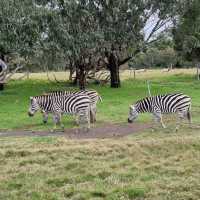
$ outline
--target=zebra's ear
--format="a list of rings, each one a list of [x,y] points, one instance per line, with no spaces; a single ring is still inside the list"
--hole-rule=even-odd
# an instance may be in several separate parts
[[[30,100],[33,100],[33,97],[30,97]]]
[[[135,108],[135,106],[134,105],[130,105],[130,108],[134,110]]]

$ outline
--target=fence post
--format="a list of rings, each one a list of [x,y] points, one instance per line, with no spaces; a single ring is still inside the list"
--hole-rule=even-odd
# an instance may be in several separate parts
[[[196,64],[197,70],[197,79],[199,82],[199,68],[198,64]]]
[[[147,83],[148,93],[151,98],[151,90],[150,85],[150,81],[147,80]]]
[[[136,71],[134,67],[134,80],[136,77]]]

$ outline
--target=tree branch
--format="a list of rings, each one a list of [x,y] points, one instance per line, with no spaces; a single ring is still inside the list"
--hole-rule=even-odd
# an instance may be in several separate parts
[[[170,19],[165,20],[161,19],[159,19],[150,33],[145,42],[146,44],[150,42],[149,41],[155,33],[170,21]]]
[[[148,42],[152,36],[157,30],[157,28],[161,21],[161,19],[159,19],[150,33],[148,37],[145,42],[148,43]]]
[[[128,57],[126,58],[121,61],[119,61],[119,66],[123,65],[124,64],[129,61],[132,57]]]
[[[5,82],[9,81],[14,74],[19,70],[23,68],[23,66],[22,65],[18,65],[10,74],[6,74],[9,76],[5,77],[4,82]]]

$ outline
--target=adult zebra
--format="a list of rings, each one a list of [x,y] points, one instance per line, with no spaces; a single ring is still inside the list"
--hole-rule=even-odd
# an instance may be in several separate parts
[[[178,130],[180,123],[183,118],[187,117],[187,118],[190,124],[191,122],[191,116],[190,112],[191,106],[191,98],[188,96],[181,93],[176,93],[178,94],[172,94],[160,95],[149,97],[147,97],[141,100],[137,101],[135,105],[131,105],[128,120],[128,122],[131,123],[136,119],[139,113],[149,112],[154,114],[155,120],[155,121],[160,122],[163,128],[167,128],[166,127],[163,122],[162,118],[162,114],[169,113],[178,113],[179,119],[179,121],[176,127],[176,130]]]
[[[82,90],[80,91],[54,91],[46,93],[43,94],[46,95],[50,95],[54,97],[55,96],[60,96],[77,95],[88,95],[91,101],[90,120],[90,122],[93,123],[96,121],[96,114],[97,110],[96,107],[97,103],[99,100],[102,101],[102,99],[100,95],[94,90]],[[47,123],[48,119],[48,112],[43,112],[43,122],[46,123]]]
[[[39,110],[46,113],[53,113],[54,129],[56,129],[56,125],[60,124],[61,120],[61,115],[64,114],[73,114],[78,115],[78,123],[81,127],[85,128],[86,125],[88,129],[89,127],[90,129],[90,117],[89,113],[90,111],[91,101],[89,97],[85,95],[73,95],[63,96],[53,95],[55,96],[49,95],[42,95],[40,96],[30,97],[30,105],[28,113],[29,116],[34,116],[35,113]],[[60,125],[64,128],[62,124]]]

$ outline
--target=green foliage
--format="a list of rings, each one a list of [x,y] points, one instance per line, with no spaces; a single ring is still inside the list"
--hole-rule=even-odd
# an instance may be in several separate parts
[[[165,48],[166,49],[150,48],[144,53],[142,52],[136,55],[135,58],[133,58],[129,64],[130,67],[133,68],[148,68],[163,67],[165,68],[170,66],[171,64],[174,65],[176,64],[177,58],[176,53],[173,48],[169,47]]]
[[[1,12],[0,17],[0,49],[1,53],[9,53],[14,52],[25,58],[28,65],[32,68],[39,65],[43,70],[64,68],[66,63],[69,59],[73,61],[74,65],[78,62],[88,66],[88,59],[91,55],[95,59],[105,53],[105,48],[110,51],[112,46],[119,51],[120,56],[127,57],[129,47],[137,50],[144,41],[144,35],[143,30],[148,20],[155,14],[161,19],[160,24],[171,17],[171,12],[175,10],[177,1],[139,1],[135,0],[129,1],[120,0],[116,1],[108,0],[97,0],[93,1],[77,0],[78,1],[71,0],[67,1],[63,0],[30,0],[22,2],[18,0],[2,0],[0,7]]]
[[[180,21],[177,26],[174,30],[174,39],[176,46],[175,46],[178,51],[184,55],[187,59],[192,60],[199,60],[200,52],[200,11],[199,13],[200,8],[200,4],[199,0],[191,0],[193,1],[189,1],[184,5],[186,6],[180,16]]]

